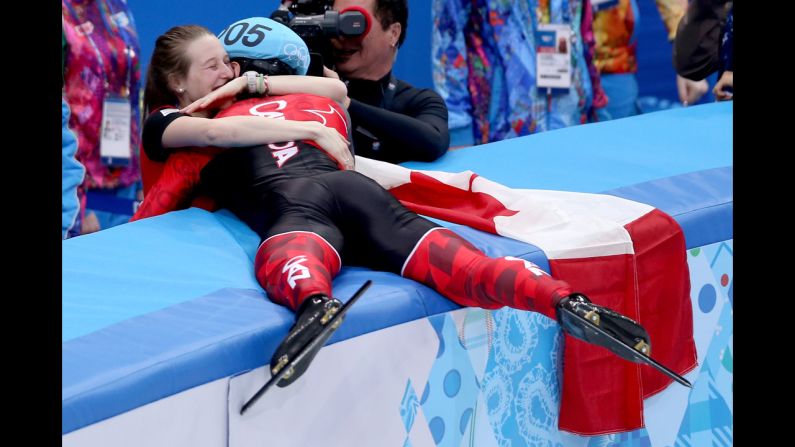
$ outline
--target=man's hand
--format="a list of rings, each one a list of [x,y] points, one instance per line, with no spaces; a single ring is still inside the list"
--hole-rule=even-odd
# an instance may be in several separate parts
[[[336,71],[330,69],[327,67],[323,66],[323,71],[324,77],[340,80],[339,74],[335,72]],[[342,105],[346,110],[349,106],[350,102],[350,97],[346,96],[342,104]]]
[[[335,79],[339,80],[340,78],[338,74],[333,70],[325,66],[323,66],[323,71],[324,77],[332,78]]]
[[[81,234],[87,234],[99,231],[101,228],[98,219],[96,215],[93,211],[88,211],[85,215],[82,221],[81,226]]]
[[[733,97],[733,91],[729,91],[725,89],[733,89],[733,71],[724,71],[721,77],[718,81],[713,88],[713,93],[717,100],[720,101],[731,100]]]
[[[682,104],[686,106],[696,103],[708,90],[708,85],[706,80],[694,81],[687,79],[677,74],[676,80],[679,99]]]

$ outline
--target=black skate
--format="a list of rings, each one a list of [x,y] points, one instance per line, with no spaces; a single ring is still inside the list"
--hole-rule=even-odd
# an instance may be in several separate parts
[[[325,343],[342,322],[348,310],[370,286],[372,281],[368,280],[353,296],[344,306],[339,300],[321,295],[317,295],[307,298],[297,311],[296,323],[292,327],[283,342],[278,346],[271,359],[270,364],[272,378],[254,394],[242,407],[240,413],[243,414],[252,405],[270,388],[275,384],[280,387],[285,387],[293,382],[305,372],[313,359]]]
[[[291,328],[287,336],[276,349],[270,361],[271,374],[275,376],[289,363],[291,359],[295,359],[300,351],[316,338],[320,339],[313,348],[307,352],[300,363],[290,367],[277,384],[280,387],[285,387],[292,383],[305,372],[311,362],[328,339],[342,322],[341,318],[334,320],[332,330],[321,333],[326,326],[331,322],[333,316],[337,314],[343,305],[339,300],[322,295],[316,295],[306,299],[296,312],[296,322]]]
[[[692,388],[690,382],[656,361],[650,357],[651,347],[650,337],[645,329],[638,323],[608,308],[594,304],[582,294],[574,293],[562,299],[557,306],[557,315],[559,323],[565,332],[576,338],[605,348],[622,358],[632,362],[648,364],[683,385]]]

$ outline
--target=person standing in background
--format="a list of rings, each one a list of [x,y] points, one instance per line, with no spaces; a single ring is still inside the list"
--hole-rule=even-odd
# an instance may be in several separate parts
[[[548,0],[434,0],[432,7],[434,22],[432,44],[434,85],[446,102],[450,112],[450,126],[454,146],[486,143],[589,122],[594,118],[594,107],[605,103],[591,57],[591,19],[587,0],[552,1]],[[561,39],[568,43],[559,46]]]
[[[675,69],[680,76],[693,80],[702,80],[717,70],[719,79],[712,91],[719,101],[732,98],[733,74],[733,0],[692,0],[688,6],[686,14],[679,23],[673,47],[673,61]]]
[[[718,101],[730,100],[733,99],[733,6],[728,13],[727,21],[723,29],[720,50],[720,63],[719,70],[721,73],[718,81],[712,90]]]
[[[64,98],[71,110],[69,126],[77,136],[77,158],[86,168],[85,180],[78,190],[83,216],[81,233],[87,233],[125,222],[133,213],[133,206],[141,188],[138,150],[140,143],[140,105],[139,101],[140,79],[139,54],[140,48],[133,18],[125,0],[62,0],[62,23],[68,50],[65,55],[64,80]],[[98,197],[110,199],[112,213],[93,209],[93,200],[86,197]]]
[[[594,11],[594,20],[593,25],[596,42],[595,64],[600,73],[601,81],[608,99],[607,106],[596,110],[600,121],[627,117],[641,113],[637,102],[638,98],[637,65],[637,43],[635,39],[635,28],[639,21],[638,7],[634,0],[591,0]],[[668,40],[673,41],[678,24],[683,15],[687,6],[687,0],[654,0],[668,34]],[[693,81],[677,75],[676,82],[679,99],[684,106],[697,102],[708,89],[706,81]]]
[[[70,113],[69,107],[62,95],[62,240],[79,235],[80,223],[80,202],[77,192],[79,185],[84,181],[85,169],[75,158],[77,147],[76,137],[68,125]],[[64,71],[64,62],[68,47],[62,27],[62,75]]]
[[[68,126],[70,112],[66,101],[62,99],[62,240],[79,235],[81,207],[77,193],[78,187],[84,179],[85,169],[74,157],[77,150],[77,142],[74,134]]]

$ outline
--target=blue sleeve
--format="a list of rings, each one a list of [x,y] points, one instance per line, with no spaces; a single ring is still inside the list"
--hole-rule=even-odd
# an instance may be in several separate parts
[[[75,135],[68,126],[70,111],[66,101],[62,98],[62,238],[66,239],[71,231],[75,226],[80,210],[80,205],[77,193],[77,188],[83,181],[85,173],[85,169],[81,163],[77,161],[75,157],[77,150],[77,141]]]
[[[434,0],[432,9],[434,25],[432,37],[433,71],[433,79],[435,91],[440,95],[447,105],[449,117],[448,122],[451,130],[469,126],[472,122],[471,111],[471,101],[467,85],[468,75],[467,52],[465,41],[464,32],[469,13],[469,3],[458,0]]]

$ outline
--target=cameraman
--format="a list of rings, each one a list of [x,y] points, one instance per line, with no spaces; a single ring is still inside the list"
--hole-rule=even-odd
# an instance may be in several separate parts
[[[407,0],[335,0],[333,6],[338,12],[354,6],[363,8],[371,18],[370,28],[364,37],[352,38],[341,37],[332,39],[333,55],[336,71],[323,70],[327,77],[340,77],[348,85],[348,98],[345,103],[352,120],[354,147],[357,155],[394,163],[412,160],[421,161],[434,161],[448,150],[449,142],[447,107],[442,98],[433,90],[416,88],[393,77],[392,70],[398,48],[405,39],[408,15]]]

